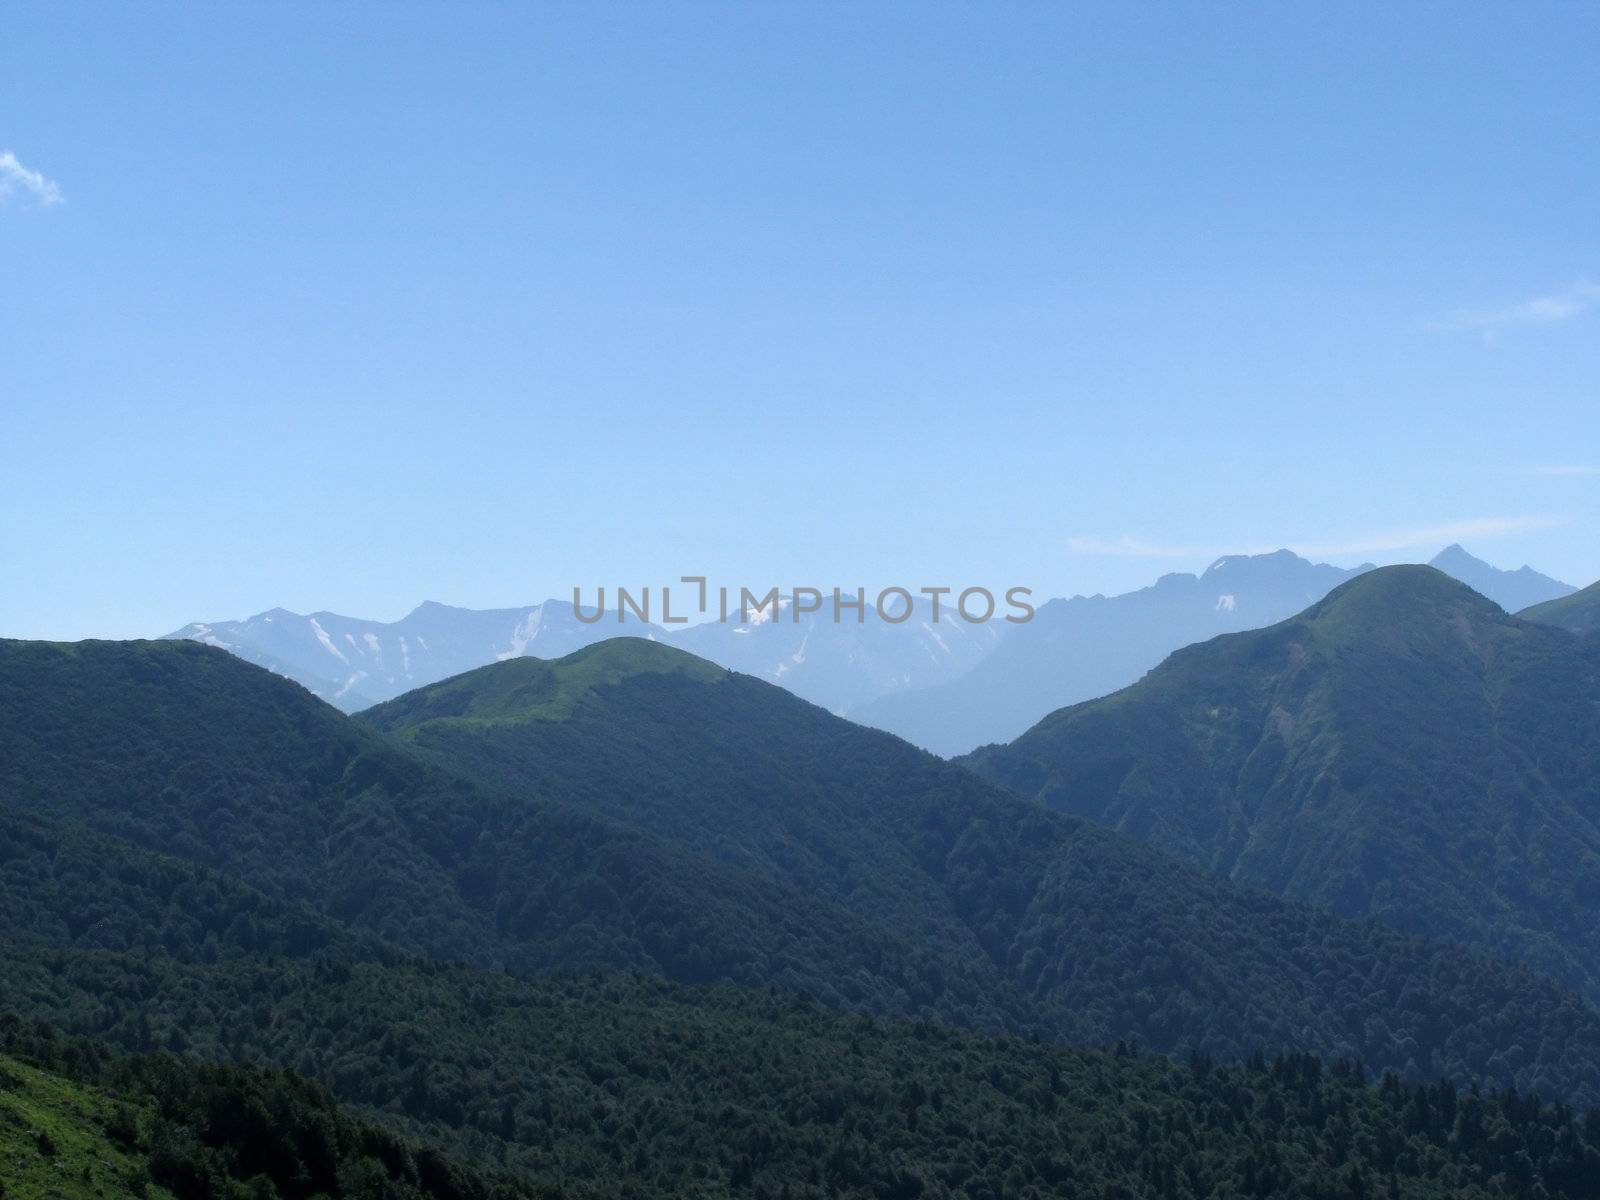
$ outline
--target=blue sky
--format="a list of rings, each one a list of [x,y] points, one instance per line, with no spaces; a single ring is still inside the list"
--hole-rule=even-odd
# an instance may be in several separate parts
[[[1600,90],[1600,6],[1586,5],[808,5],[7,5],[0,25],[0,636],[139,636],[282,605],[393,619],[424,598],[474,606],[519,604],[600,584],[658,584],[692,572],[734,585],[1029,584],[1041,595],[1124,590],[1226,552],[1289,545],[1336,562],[1415,560],[1456,539],[1500,566],[1527,562],[1580,584],[1600,577]]]

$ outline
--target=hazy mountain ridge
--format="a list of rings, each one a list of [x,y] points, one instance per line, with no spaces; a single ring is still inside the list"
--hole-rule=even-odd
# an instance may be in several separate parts
[[[1052,806],[1123,830],[1220,873],[1348,915],[1376,917],[1403,929],[1465,942],[1524,963],[1600,995],[1600,646],[1517,618],[1430,567],[1397,567],[1378,570],[1344,585],[1301,616],[1264,630],[1226,636],[1179,651],[1149,676],[1120,693],[1055,712],[1011,745],[987,747],[964,760],[982,774]]]
[[[1348,569],[1310,562],[1285,550],[1273,554],[1223,557],[1201,574],[1168,574],[1147,588],[1116,596],[1082,596],[1045,603],[1027,625],[1019,626],[967,674],[941,687],[887,698],[852,711],[851,718],[892,732],[939,754],[956,754],[985,743],[1010,740],[1053,709],[1116,690],[1142,675],[1179,647],[1223,633],[1260,627],[1294,614],[1367,567]]]
[[[727,619],[661,626],[609,607],[600,621],[579,621],[570,603],[554,600],[520,608],[474,611],[427,602],[397,622],[370,621],[326,612],[303,615],[276,608],[242,621],[194,623],[170,635],[218,646],[303,685],[348,713],[489,663],[523,655],[552,660],[609,637],[640,636],[665,640],[705,659],[781,686],[804,699],[947,756],[1014,737],[1051,710],[1124,687],[1179,647],[1223,633],[1263,627],[1298,612],[1370,565],[1348,569],[1309,562],[1285,550],[1270,554],[1225,556],[1200,575],[1167,574],[1150,587],[1116,596],[1082,596],[1042,603],[1030,623],[966,622],[945,602],[935,622],[930,600],[919,597],[908,620],[887,622],[868,604],[859,621],[851,609],[835,622],[828,597],[821,612],[795,614],[790,596],[743,614],[731,607]],[[1575,590],[1528,568],[1502,572],[1452,545],[1433,564],[1513,611]]]
[[[530,654],[553,659],[623,631],[654,637],[662,631],[629,615],[625,623],[613,611],[602,623],[579,622],[570,603],[549,599],[539,604],[512,609],[470,610],[427,601],[396,622],[373,621],[326,612],[303,615],[276,608],[242,621],[191,624],[165,637],[214,645],[301,683],[318,696],[345,711],[353,711],[490,662]]]
[[[935,620],[931,602],[919,597],[905,621],[885,621],[869,601],[860,619],[849,609],[836,622],[830,596],[823,601],[823,611],[794,615],[790,597],[782,597],[776,615],[765,609],[745,620],[709,621],[672,631],[670,643],[690,653],[778,685],[833,712],[847,715],[860,706],[883,696],[930,687],[956,677],[986,656],[1012,627],[999,616],[985,623],[970,623],[961,618],[947,598]]]
[[[242,621],[191,624],[167,636],[216,646],[296,681],[345,712],[355,712],[413,689],[496,661],[525,656],[552,660],[609,637],[638,636],[670,641],[697,656],[764,679],[838,713],[892,691],[929,686],[952,678],[983,657],[1008,627],[1000,620],[976,625],[959,619],[947,603],[934,622],[929,601],[920,598],[905,622],[884,621],[869,605],[859,620],[847,609],[843,620],[833,621],[831,610],[794,615],[791,597],[781,596],[777,603],[686,626],[662,626],[609,607],[599,620],[578,620],[570,603],[554,600],[517,609],[469,610],[427,602],[397,622],[385,623],[321,612],[305,615],[277,608]]]
[[[1509,613],[1516,613],[1531,606],[1573,595],[1578,590],[1574,586],[1552,578],[1525,565],[1514,570],[1498,569],[1470,554],[1458,544],[1452,544],[1437,555],[1427,564],[1479,592]]]
[[[850,712],[851,718],[893,732],[940,754],[960,754],[983,744],[1010,741],[1053,710],[1110,693],[1134,682],[1176,649],[1225,633],[1262,628],[1298,613],[1340,584],[1372,568],[1370,564],[1348,569],[1312,563],[1286,550],[1268,554],[1227,556],[1199,575],[1166,575],[1151,587],[1113,597],[1095,596],[1053,601],[967,673],[943,687],[883,698]],[[1454,545],[1437,555],[1433,564],[1512,611],[1541,599],[1567,594],[1573,589],[1525,566],[1516,571],[1499,571]]]

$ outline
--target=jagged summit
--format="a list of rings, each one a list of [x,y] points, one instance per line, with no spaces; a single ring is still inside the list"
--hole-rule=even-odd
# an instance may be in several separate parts
[[[1429,564],[1472,588],[1493,601],[1508,612],[1517,612],[1532,605],[1572,594],[1577,589],[1525,565],[1515,570],[1501,570],[1474,556],[1458,544],[1452,544],[1435,556]]]
[[[1293,619],[1186,647],[1122,692],[1054,712],[1009,745],[985,748],[965,760],[975,769],[1048,805],[1133,834],[1229,877],[1354,917],[1375,917],[1412,932],[1468,943],[1553,974],[1600,998],[1600,900],[1593,881],[1600,845],[1592,779],[1600,764],[1600,646],[1507,614],[1493,601],[1431,566],[1384,567],[1351,579]]]

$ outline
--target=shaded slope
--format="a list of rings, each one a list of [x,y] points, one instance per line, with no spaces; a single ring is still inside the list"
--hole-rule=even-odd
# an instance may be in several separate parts
[[[639,967],[691,982],[719,979],[796,987],[834,1002],[886,1011],[922,1012],[993,1029],[1031,1023],[1033,1015],[974,947],[942,948],[783,886],[767,873],[689,853],[646,832],[561,805],[483,788],[430,767],[279,678],[214,649],[185,642],[52,644],[0,642],[0,795],[9,808],[72,821],[221,870],[267,893],[376,931],[435,957],[532,968]]]
[[[336,915],[436,957],[536,968],[639,967],[685,982],[725,980],[808,993],[833,1005],[1081,1040],[1135,1037],[1158,1049],[1241,1056],[1261,1047],[1355,1055],[1370,1066],[1467,1078],[1518,1077],[1563,1089],[1588,1086],[1565,1054],[1590,1014],[1568,994],[1456,950],[1328,917],[1217,881],[1137,844],[1020,801],[892,738],[849,725],[776,689],[649,643],[617,641],[553,664],[512,661],[412,698],[387,714],[435,712],[393,744],[279,680],[216,651],[178,643],[6,649],[3,696],[26,695],[5,727],[4,796],[105,829],[127,827],[148,847],[170,842],[301,914],[278,923],[151,860],[121,865],[108,878],[164,896],[144,920],[106,919],[109,898],[133,906],[133,893],[97,893],[90,863],[118,856],[111,841],[74,850],[71,827],[35,823],[9,837],[4,882],[16,938],[38,949],[152,953],[227,965],[226,938],[259,954],[321,954],[329,933],[296,925]],[[431,736],[448,734],[474,783],[418,760]],[[334,829],[337,854],[325,859],[327,836],[307,838],[301,826]],[[1514,1062],[1494,1060],[1507,1041],[1525,1046]],[[252,720],[275,746],[266,754],[249,733]]]
[[[1509,617],[1493,604],[1428,567],[1379,570],[1346,585],[1299,617],[1267,630],[1225,637],[1181,651],[1140,683],[1116,695],[1053,714],[1009,746],[987,748],[966,760],[975,770],[1058,809],[1114,827],[1231,877],[1349,915],[1377,917],[1401,929],[1473,943],[1600,995],[1600,646]]]
[[[1421,1080],[1438,1077],[1532,1088],[1548,1096],[1600,1099],[1600,1018],[1573,994],[1544,979],[1454,949],[1406,939],[1378,927],[1354,927],[1259,893],[1247,893],[1170,862],[1167,878],[1148,880],[1148,851],[1088,827],[1023,899],[1026,920],[992,903],[981,909],[987,933],[1040,998],[1061,1014],[1047,1030],[1097,1044],[1128,1036],[1164,1050],[1239,1058],[1255,1050],[1307,1046]],[[275,901],[222,875],[81,831],[0,812],[0,895],[9,919],[0,950],[1,1004],[111,1038],[130,1049],[181,1048],[230,1059],[245,1047],[309,1071],[293,1038],[316,1039],[323,1024],[342,1029],[360,1006],[342,990],[357,966],[398,1014],[433,1003],[416,992],[442,970],[298,905]],[[972,836],[952,867],[959,883],[981,898],[986,858],[1026,858],[1038,828],[1023,826],[1007,844]],[[865,935],[843,947],[831,1002],[849,1003],[841,993],[865,986],[876,943]],[[759,960],[775,983],[803,951],[779,944]],[[483,971],[448,968],[466,991],[503,986]],[[286,1040],[250,1043],[249,1028],[265,1020]],[[449,1018],[436,1027],[442,1041],[467,1035]],[[974,1024],[996,1005],[991,995],[964,1017]],[[299,978],[292,1012],[284,1008],[291,976]],[[894,1012],[893,998],[867,994],[877,1008]],[[915,995],[917,977],[900,970],[900,985]]]
[[[1007,985],[1021,990],[1047,1020],[1103,1038],[1135,1035],[1157,1048],[1237,1053],[1252,1046],[1310,1045],[1404,1068],[1407,1039],[1438,1046],[1439,1020],[1473,1022],[1472,974],[1487,971],[1475,1011],[1503,1013],[1529,978],[1460,951],[1401,937],[1381,927],[1342,922],[1256,892],[1228,886],[1124,838],[1018,801],[895,739],[850,725],[757,680],[713,670],[665,646],[619,639],[555,663],[507,662],[410,694],[361,718],[444,767],[521,795],[553,794],[725,863],[736,863],[930,946],[975,946]],[[576,692],[562,681],[605,680]]]
[[[933,1195],[1020,1179],[1048,1195],[1078,1195],[1118,1181],[1134,1195],[1164,1194],[1147,1181],[1153,1163],[1212,1190],[1238,1171],[1269,1172],[1276,1185],[1335,1186],[1351,1162],[1395,1176],[1407,1195],[1466,1194],[1522,1153],[1550,1192],[1581,1188],[1594,1167],[1582,1146],[1600,1132],[1524,1100],[1480,1102],[1483,1123],[1506,1119],[1493,1150],[1461,1139],[1453,1089],[1364,1088],[1358,1075],[1302,1058],[1247,1067],[1179,1066],[1163,1060],[972,1036],[927,1023],[887,1023],[839,1014],[784,994],[735,988],[687,989],[637,976],[529,979],[422,962],[340,938],[328,923],[206,872],[96,838],[90,841],[148,931],[207,924],[207,962],[187,962],[159,946],[186,948],[192,939],[135,940],[121,953],[92,925],[47,946],[0,941],[0,1004],[142,1051],[163,1048],[214,1061],[248,1060],[291,1066],[402,1131],[480,1162],[515,1168],[544,1194],[722,1194],[753,1186],[879,1195],[914,1186]],[[340,1161],[390,1144],[293,1079],[146,1057],[129,1060],[0,1021],[0,1050],[41,1056],[154,1110],[136,1114],[130,1149],[167,1145],[159,1179],[194,1161],[248,1178],[286,1137],[333,1139],[344,1150],[312,1161]],[[1432,1029],[1449,1034],[1442,1056],[1412,1070],[1456,1074],[1458,1054],[1490,1055],[1483,1081],[1591,1101],[1599,1094],[1600,1027],[1582,1004],[1566,1002],[1529,1024],[1542,985],[1530,980],[1499,1016],[1488,993],[1466,997],[1469,1013],[1434,1012],[1402,1035],[1413,1054]],[[29,820],[33,850],[4,858],[9,912],[27,914],[58,892],[49,865],[71,854],[72,833]],[[376,1153],[379,1164],[422,1182],[452,1180],[425,1193],[472,1198],[491,1186],[428,1152]],[[121,1160],[93,1147],[98,1181]],[[1157,1159],[1139,1153],[1151,1128],[1163,1130]],[[1409,971],[1391,986],[1418,993],[1429,981]],[[309,925],[322,937],[288,942],[280,932]],[[108,1112],[87,1133],[130,1124]],[[1464,962],[1466,982],[1481,989],[1486,972]],[[191,912],[191,899],[210,894],[209,911]]]
[[[1520,618],[1542,624],[1560,627],[1577,634],[1586,636],[1600,632],[1600,582],[1569,596],[1529,607],[1518,613]]]

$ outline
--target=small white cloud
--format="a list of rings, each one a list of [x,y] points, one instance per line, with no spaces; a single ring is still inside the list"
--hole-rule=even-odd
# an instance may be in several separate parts
[[[1498,333],[1513,327],[1557,324],[1581,316],[1600,300],[1600,285],[1586,279],[1581,279],[1565,288],[1496,309],[1457,312],[1437,326],[1445,330],[1478,332],[1492,342]]]
[[[38,171],[30,170],[22,165],[13,152],[7,150],[0,153],[0,202],[8,201],[12,196],[19,194],[29,196],[40,206],[49,206],[61,203],[64,198],[58,185]]]

